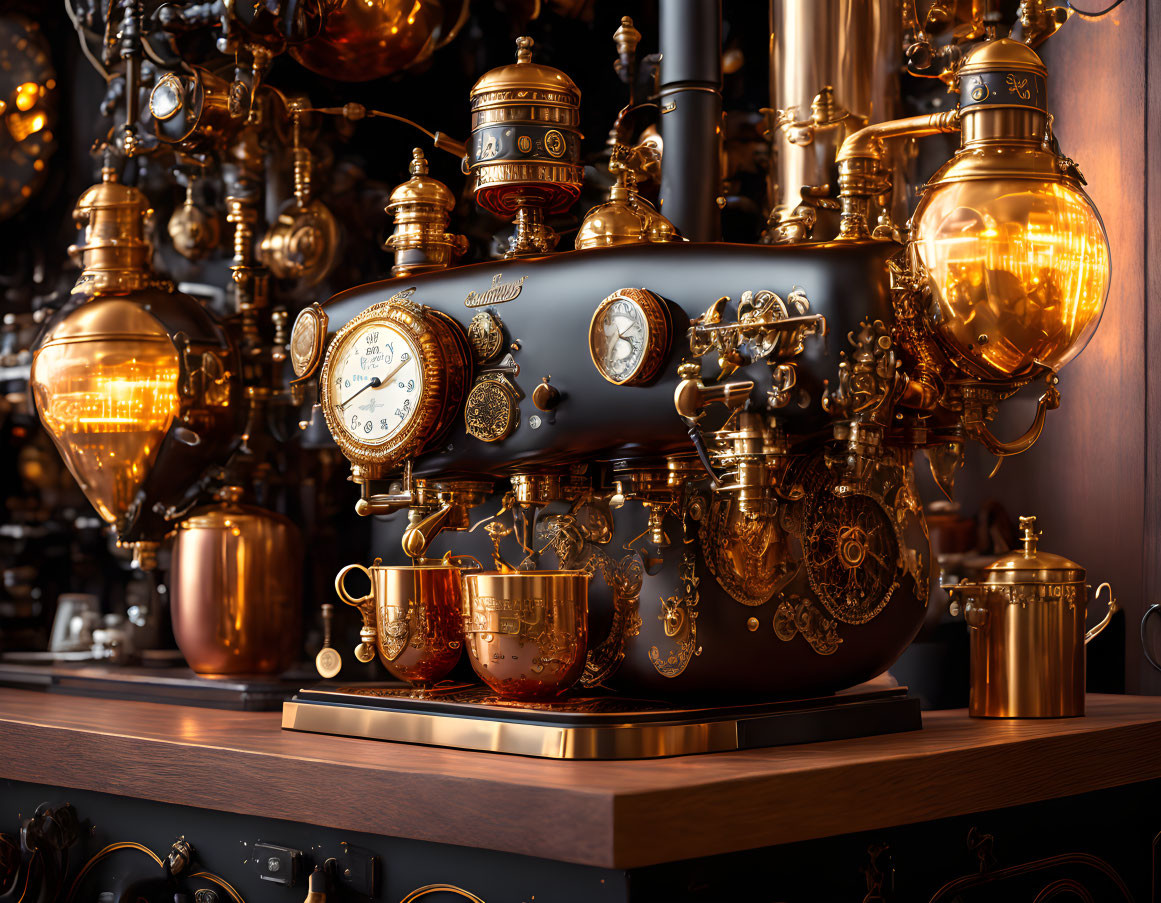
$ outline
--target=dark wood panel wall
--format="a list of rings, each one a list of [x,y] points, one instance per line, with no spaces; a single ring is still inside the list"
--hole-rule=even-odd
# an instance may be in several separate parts
[[[1125,613],[1090,649],[1090,679],[1106,689],[1120,677],[1120,657],[1109,644],[1123,644],[1125,691],[1161,693],[1161,675],[1153,672],[1141,655],[1137,624],[1151,599],[1161,599],[1161,452],[1151,446],[1161,440],[1161,357],[1149,353],[1151,347],[1161,351],[1161,263],[1156,263],[1161,241],[1151,226],[1161,215],[1161,45],[1161,1],[1127,0],[1099,20],[1076,16],[1040,49],[1049,67],[1049,101],[1062,151],[1078,162],[1109,235],[1113,270],[1109,297],[1101,326],[1085,352],[1060,372],[1061,408],[1049,414],[1042,440],[1027,454],[1006,460],[994,479],[985,478],[995,460],[978,448],[972,448],[956,496],[972,511],[989,499],[999,499],[1012,516],[1035,514],[1044,533],[1042,547],[1084,564],[1092,587],[1110,581]],[[1005,406],[995,430],[1004,439],[1021,433],[1031,422],[1042,386],[1035,386]],[[1102,9],[1112,0],[1094,0],[1085,8]]]
[[[963,482],[964,501],[999,497],[1012,515],[1037,514],[1044,532],[1043,548],[1072,558],[1086,567],[1091,585],[1111,581],[1125,612],[1123,629],[1093,641],[1125,644],[1125,690],[1161,694],[1161,679],[1142,658],[1137,627],[1147,603],[1161,597],[1161,452],[1156,447],[1161,435],[1161,340],[1161,178],[1161,1],[1129,0],[1099,20],[1075,17],[1041,49],[1050,70],[1049,101],[1062,151],[1078,162],[1109,234],[1113,271],[1109,298],[1100,329],[1084,353],[1061,371],[1062,406],[1050,414],[1042,440],[1027,455],[1007,460],[994,480],[984,481],[987,455],[975,455]],[[1026,390],[997,428],[1006,437],[1021,431],[1031,420],[1039,391]],[[1100,9],[1112,0],[1090,0],[1086,8]]]

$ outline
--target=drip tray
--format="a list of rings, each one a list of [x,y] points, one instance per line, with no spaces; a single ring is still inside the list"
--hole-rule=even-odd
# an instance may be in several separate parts
[[[920,702],[903,687],[861,687],[824,697],[718,705],[683,705],[604,694],[576,695],[561,701],[534,703],[503,700],[478,685],[443,686],[424,692],[384,684],[303,689],[283,705],[282,728],[290,730],[556,759],[642,759],[798,744],[917,730],[921,728]]]

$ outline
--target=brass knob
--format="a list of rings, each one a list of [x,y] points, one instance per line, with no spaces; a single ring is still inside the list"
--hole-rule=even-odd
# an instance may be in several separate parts
[[[532,395],[533,404],[539,409],[546,412],[554,410],[559,403],[562,395],[558,389],[550,385],[549,381],[550,377],[546,376],[539,385],[534,388]]]

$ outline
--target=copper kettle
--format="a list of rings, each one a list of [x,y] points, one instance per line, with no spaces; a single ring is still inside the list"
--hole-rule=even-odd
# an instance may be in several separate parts
[[[192,670],[201,675],[279,674],[299,658],[301,635],[301,538],[297,527],[288,519],[272,511],[240,503],[242,489],[230,485],[218,492],[218,503],[190,514],[177,528],[170,576],[172,621],[177,644]]]

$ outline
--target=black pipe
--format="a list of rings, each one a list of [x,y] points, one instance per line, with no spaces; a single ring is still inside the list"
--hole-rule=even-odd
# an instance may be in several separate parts
[[[661,132],[664,143],[660,195],[663,213],[690,241],[714,241],[720,239],[720,211],[717,200],[721,190],[719,152],[722,115],[721,80],[721,0],[660,0],[660,80]]]

